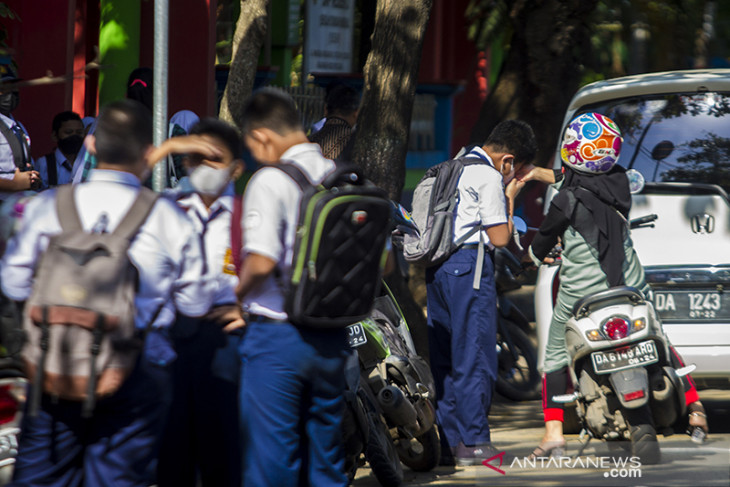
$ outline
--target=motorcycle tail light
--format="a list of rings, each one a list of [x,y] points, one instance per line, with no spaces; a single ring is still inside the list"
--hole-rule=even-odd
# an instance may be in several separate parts
[[[590,330],[586,332],[586,335],[589,341],[599,341],[604,339],[599,330],[595,329],[594,330]]]
[[[645,394],[643,390],[639,390],[629,393],[627,393],[623,395],[624,401],[628,402],[634,400],[643,398]]]
[[[646,326],[646,321],[643,319],[637,319],[633,321],[633,327],[632,332],[636,331],[640,331],[644,329]]]
[[[19,403],[13,394],[10,385],[0,386],[0,425],[13,421],[18,410]]]
[[[629,334],[629,322],[622,318],[615,317],[608,320],[603,326],[603,332],[609,339],[614,340],[618,340],[627,337]]]

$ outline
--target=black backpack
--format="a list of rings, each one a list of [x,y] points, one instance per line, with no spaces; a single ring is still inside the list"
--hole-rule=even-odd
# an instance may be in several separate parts
[[[301,170],[293,164],[283,162],[274,165],[292,178],[303,191],[294,246],[291,278],[285,286],[285,309],[292,324],[316,328],[332,328],[343,327],[364,319],[370,312],[379,287],[385,260],[385,246],[389,235],[391,204],[384,191],[366,180],[355,165],[340,165],[319,184],[313,184]]]

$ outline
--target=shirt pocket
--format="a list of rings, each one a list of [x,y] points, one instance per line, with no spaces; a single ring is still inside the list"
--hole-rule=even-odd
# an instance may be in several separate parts
[[[473,267],[473,263],[467,262],[463,262],[459,263],[447,263],[443,264],[442,269],[447,275],[456,278],[463,276],[467,276],[471,274]]]

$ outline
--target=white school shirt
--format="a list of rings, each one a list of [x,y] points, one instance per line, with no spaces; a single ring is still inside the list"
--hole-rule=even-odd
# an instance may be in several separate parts
[[[0,133],[0,178],[12,180],[17,166],[15,164],[11,147],[6,138]],[[14,125],[20,127],[26,139],[28,151],[29,151],[31,142],[27,132],[22,124],[13,118],[0,114],[0,122],[6,125],[12,132]],[[0,191],[0,201],[14,193],[12,192]],[[29,154],[26,154],[28,162],[32,165],[33,161]]]
[[[457,185],[459,196],[459,201],[455,210],[454,237],[454,242],[465,235],[476,226],[481,225],[482,240],[490,249],[492,247],[485,229],[492,226],[507,223],[508,219],[506,200],[502,175],[496,169],[492,160],[481,147],[474,147],[465,157],[482,159],[485,164],[474,164],[465,166]],[[479,232],[475,232],[463,243],[468,244],[478,244],[480,240]]]
[[[128,254],[139,273],[139,287],[135,300],[136,310],[135,323],[138,328],[146,327],[156,311],[161,309],[152,326],[165,328],[174,322],[176,310],[190,316],[203,316],[210,307],[212,299],[209,283],[203,277],[203,261],[199,238],[186,214],[171,201],[160,198],[130,245]],[[26,206],[19,231],[8,243],[7,249],[0,263],[0,281],[4,293],[13,300],[24,301],[30,297],[35,268],[51,237],[61,232],[56,209],[55,188],[36,195]],[[111,170],[92,170],[88,181],[75,186],[75,200],[84,231],[113,231],[131,206],[141,185],[137,177],[129,173]]]
[[[54,152],[56,161],[57,171],[57,185],[67,184],[72,182],[73,176],[79,164],[83,164],[83,160],[80,161],[78,154],[74,161],[69,161],[63,153],[57,148]],[[49,185],[49,174],[48,169],[47,156],[43,156],[35,161],[34,168],[39,173],[42,183],[41,189],[48,189]]]
[[[277,270],[270,275],[244,298],[243,306],[249,313],[256,314],[279,320],[286,320],[287,316],[284,310],[284,299],[282,283],[289,279],[291,271],[293,248],[301,198],[301,190],[295,181],[281,170],[270,167],[264,167],[255,173],[248,184],[244,196],[244,250],[246,254],[253,253],[268,257],[277,262]],[[333,161],[323,157],[319,145],[311,143],[304,143],[293,146],[282,155],[281,160],[294,163],[315,183],[320,181],[335,167]]]
[[[205,273],[210,283],[213,294],[213,305],[235,304],[237,300],[235,292],[239,280],[233,262],[233,249],[231,249],[231,231],[233,207],[233,200],[236,196],[233,183],[229,183],[223,194],[213,202],[209,210],[196,192],[177,197],[177,204],[185,211],[192,222],[195,232],[199,235],[205,258]]]

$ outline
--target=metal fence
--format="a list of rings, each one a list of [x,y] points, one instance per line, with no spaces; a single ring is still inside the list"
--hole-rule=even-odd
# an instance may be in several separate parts
[[[431,94],[416,94],[414,101],[413,110],[410,127],[409,144],[409,151],[430,151],[435,150],[435,136],[434,132],[436,103],[435,96]],[[324,116],[324,104],[325,88],[313,85],[286,87],[274,87],[289,94],[295,101],[302,116],[302,121],[305,131],[309,132],[312,125]]]

